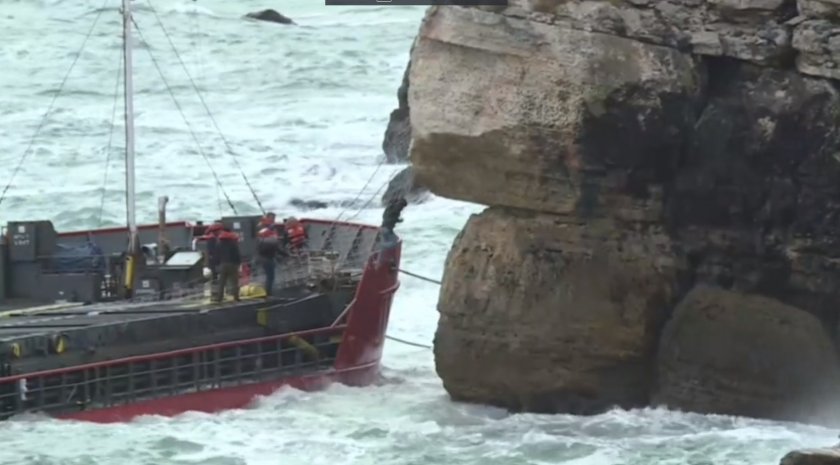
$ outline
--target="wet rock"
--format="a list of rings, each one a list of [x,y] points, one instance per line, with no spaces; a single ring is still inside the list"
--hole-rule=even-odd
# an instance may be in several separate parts
[[[410,99],[413,137],[411,155],[418,180],[437,194],[465,201],[566,214],[578,211],[587,216],[606,214],[611,205],[625,205],[629,217],[657,218],[659,202],[644,203],[644,199],[657,196],[655,183],[668,175],[666,167],[675,163],[685,133],[693,126],[699,95],[700,75],[692,57],[671,48],[651,45],[613,36],[570,29],[464,8],[432,8],[425,20],[412,57]],[[628,196],[639,196],[637,206]]]
[[[647,405],[652,398],[673,408],[821,422],[814,411],[835,413],[827,386],[837,381],[836,343],[840,335],[840,154],[840,100],[837,81],[823,78],[833,74],[833,1],[821,0],[823,10],[790,0],[628,1],[513,0],[508,8],[430,7],[412,52],[408,94],[413,138],[409,152],[417,179],[437,195],[491,206],[470,219],[449,254],[438,306],[441,315],[435,341],[435,361],[445,387],[453,398],[531,411],[593,413],[613,406]],[[723,315],[713,321],[694,305],[698,289],[721,288],[713,307]],[[727,351],[703,347],[717,330],[731,340],[755,330],[761,346],[734,340]],[[663,327],[698,321],[699,340]],[[665,374],[655,377],[657,363]]]
[[[709,98],[689,138],[669,197],[666,218],[680,245],[694,279],[742,292],[763,294],[812,313],[830,327],[836,327],[838,314],[834,304],[840,300],[840,275],[835,252],[840,240],[840,162],[837,157],[840,152],[840,98],[831,83],[820,79],[812,79],[795,72],[756,67],[735,61],[709,62]]]
[[[409,72],[411,65],[410,60],[406,67],[401,84],[398,90],[398,108],[392,111],[389,118],[389,122],[385,133],[382,148],[389,163],[400,163],[408,161],[409,157],[409,148],[411,140],[411,127],[409,111],[409,106],[407,97],[409,85]]]
[[[246,14],[245,17],[248,18],[262,21],[275,23],[282,24],[296,24],[293,20],[278,12],[272,9],[263,10]]]
[[[596,413],[615,406],[632,407],[646,405],[651,386],[655,348],[668,304],[672,301],[675,268],[668,238],[656,226],[632,232],[620,230],[613,221],[603,220],[584,225],[572,219],[567,222],[554,216],[494,207],[471,217],[449,253],[439,303],[440,320],[435,338],[436,369],[446,389],[455,400],[494,404],[514,410],[545,412]]]
[[[680,303],[664,329],[659,346],[656,387],[652,399],[652,403],[696,411],[840,425],[840,392],[836,389],[840,382],[840,362],[829,334],[817,318],[802,310],[763,296],[751,295],[700,285],[691,291]]]
[[[424,202],[429,197],[429,192],[427,188],[417,183],[411,166],[408,166],[397,174],[389,183],[387,188],[381,199],[382,205],[386,205],[398,197],[404,197],[410,205]]]
[[[295,208],[302,210],[309,210],[324,209],[330,207],[329,203],[323,201],[315,200],[305,200],[297,198],[294,198],[289,201],[289,205]]]
[[[785,455],[781,460],[780,465],[840,465],[840,450],[833,448],[824,448],[820,449],[810,449],[797,451],[793,451]]]

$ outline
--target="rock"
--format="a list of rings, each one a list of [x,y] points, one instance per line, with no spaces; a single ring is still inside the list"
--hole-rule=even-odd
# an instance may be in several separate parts
[[[414,204],[421,203],[427,199],[429,195],[428,189],[416,183],[412,167],[408,166],[397,174],[389,183],[387,188],[381,199],[383,206],[388,204],[394,199],[400,196],[405,197],[409,204]]]
[[[596,33],[562,28],[473,9],[432,7],[423,24],[412,57],[409,95],[413,136],[411,157],[418,180],[439,195],[472,202],[566,214],[579,211],[589,216],[603,214],[611,204],[626,203],[628,193],[643,198],[657,195],[647,189],[668,174],[660,168],[675,163],[684,135],[692,128],[699,99],[700,76],[694,60],[688,55],[669,48]],[[660,214],[654,201],[640,215],[655,219]]]
[[[310,210],[323,209],[327,208],[331,205],[327,202],[316,200],[306,200],[298,198],[292,198],[289,202],[290,206],[303,210]]]
[[[657,370],[658,376],[652,403],[694,411],[830,424],[840,424],[838,416],[840,403],[840,361],[830,337],[818,319],[803,311],[766,297],[751,295],[700,285],[691,291],[680,303],[664,329],[660,343]]]
[[[812,449],[797,451],[793,451],[784,456],[779,465],[840,465],[840,450],[833,448],[824,448],[822,449]]]
[[[668,238],[657,227],[631,232],[620,230],[612,221],[600,221],[585,225],[563,221],[554,216],[494,207],[471,217],[448,256],[438,307],[440,319],[434,345],[437,371],[452,399],[498,405],[514,410],[545,412],[596,413],[614,406],[633,407],[646,405],[651,386],[654,356],[659,331],[665,319],[667,306],[673,299],[674,266]]]
[[[834,394],[826,392],[840,368],[835,352],[840,333],[840,102],[838,82],[823,78],[833,72],[833,1],[821,0],[821,7],[790,0],[644,0],[610,1],[512,0],[508,8],[431,7],[427,12],[411,56],[408,96],[412,135],[410,154],[417,180],[438,195],[490,206],[470,219],[450,252],[438,305],[440,317],[435,344],[436,367],[451,398],[529,411],[595,413],[613,406],[639,406],[657,402],[679,409],[820,422],[817,410],[836,415]],[[686,320],[697,325],[697,340],[685,333]],[[706,346],[720,336],[726,351]],[[718,289],[715,298],[699,296],[702,289]],[[711,300],[708,312],[696,302]]]
[[[272,9],[268,9],[259,11],[246,14],[245,17],[248,18],[263,21],[276,23],[283,24],[296,24],[293,20]]]
[[[838,314],[835,303],[840,301],[840,275],[835,252],[840,239],[840,163],[836,157],[840,154],[840,99],[831,84],[823,80],[808,78],[795,72],[761,68],[733,61],[709,62],[709,98],[695,125],[693,134],[686,140],[685,151],[668,200],[666,220],[675,233],[695,279],[738,291],[766,295],[813,313],[831,327],[836,326]]]
[[[838,19],[840,16],[840,3],[836,0],[798,0],[797,3],[799,13],[807,17],[814,18],[823,18]]]
[[[797,67],[801,72],[812,75],[840,79],[840,24],[823,19],[813,19],[804,21],[794,30],[793,45],[799,53],[796,60]]]
[[[384,152],[389,163],[399,163],[408,161],[409,157],[409,148],[411,140],[411,126],[409,112],[409,107],[407,97],[409,85],[409,72],[411,64],[410,61],[406,67],[401,84],[398,90],[398,108],[391,112],[388,125],[386,129],[382,146]]]

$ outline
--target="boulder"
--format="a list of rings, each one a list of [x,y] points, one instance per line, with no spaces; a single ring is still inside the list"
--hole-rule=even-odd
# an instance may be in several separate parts
[[[381,199],[382,205],[386,205],[394,199],[398,197],[404,197],[411,204],[421,203],[427,199],[429,195],[429,190],[416,182],[412,167],[408,166],[398,173],[394,178],[390,180],[387,188]]]
[[[412,56],[409,95],[413,136],[411,157],[418,180],[439,195],[464,201],[565,214],[577,212],[590,216],[603,213],[632,196],[643,200],[657,195],[657,186],[668,175],[666,167],[675,163],[684,137],[693,125],[699,100],[700,76],[693,57],[676,50],[603,34],[563,28],[474,9],[432,7],[422,26]],[[656,219],[660,213],[655,201],[643,215]]]
[[[699,284],[680,303],[663,331],[659,346],[656,383],[652,399],[653,404],[694,411],[840,425],[840,362],[830,336],[818,319],[802,310],[763,296],[745,294]]]
[[[780,465],[840,465],[840,450],[833,448],[822,448],[820,449],[812,449],[793,451],[785,455],[781,460]]]
[[[633,407],[647,405],[654,367],[653,363],[658,336],[672,298],[675,268],[668,238],[654,227],[629,233],[607,220],[584,226],[573,222],[564,222],[554,216],[494,207],[471,217],[448,255],[438,307],[440,318],[434,345],[437,371],[446,389],[455,400],[494,404],[514,410],[545,412],[597,413],[614,406]]]
[[[281,24],[290,24],[288,25],[296,24],[293,20],[278,12],[272,9],[263,10],[246,14],[245,17],[256,20]]]

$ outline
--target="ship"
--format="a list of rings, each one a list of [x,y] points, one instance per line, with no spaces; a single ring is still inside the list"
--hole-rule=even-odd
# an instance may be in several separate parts
[[[136,223],[131,49],[133,20],[130,0],[123,0],[121,7],[125,112],[125,162],[126,226],[75,231],[58,231],[50,219],[6,221],[0,241],[0,421],[30,414],[42,414],[52,418],[107,423],[128,421],[142,415],[171,416],[190,411],[214,412],[245,407],[285,386],[316,391],[337,382],[352,386],[369,386],[378,380],[392,301],[400,285],[398,277],[402,241],[392,230],[375,225],[325,219],[301,218],[307,237],[304,247],[280,260],[271,296],[265,293],[258,267],[253,266],[262,215],[232,215],[214,219],[172,222],[166,220],[167,196],[159,199],[157,223],[140,225]],[[210,223],[220,222],[239,236],[243,263],[240,270],[241,298],[210,301],[205,233]]]

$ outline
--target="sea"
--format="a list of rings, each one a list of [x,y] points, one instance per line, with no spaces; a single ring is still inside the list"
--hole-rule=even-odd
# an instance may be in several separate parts
[[[137,215],[140,222],[155,222],[158,196],[169,196],[168,219],[213,219],[233,213],[258,213],[257,199],[277,215],[380,222],[383,208],[379,200],[385,185],[404,165],[383,164],[382,138],[425,7],[381,6],[325,6],[322,0],[135,0],[133,42]],[[101,425],[33,417],[0,423],[0,464],[63,465],[266,465],[270,464],[483,465],[569,464],[584,465],[775,465],[789,449],[835,445],[838,431],[806,425],[651,409],[612,411],[596,416],[513,414],[491,407],[453,403],[436,375],[431,347],[437,323],[438,285],[403,275],[390,322],[389,335],[414,345],[387,340],[382,383],[362,389],[337,385],[316,394],[287,389],[255,402],[251,408],[215,414],[187,413],[173,418],[143,417],[127,424]],[[49,219],[61,230],[120,225],[126,222],[123,106],[120,76],[122,25],[118,0],[0,0],[0,220]],[[446,254],[467,218],[484,207],[432,196],[426,202],[408,207],[398,230],[404,240],[403,269],[440,280]],[[244,20],[244,13],[272,7],[293,19],[297,25],[281,25]],[[324,203],[310,211],[290,204],[295,199]]]

